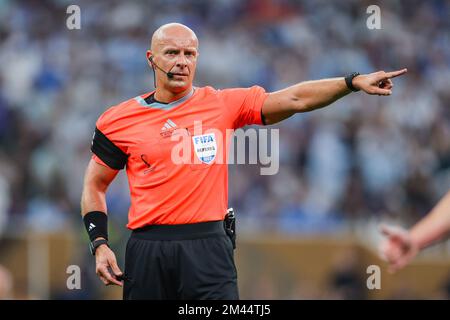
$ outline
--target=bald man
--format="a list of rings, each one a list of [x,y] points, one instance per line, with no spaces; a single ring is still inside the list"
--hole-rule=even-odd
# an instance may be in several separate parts
[[[90,248],[96,259],[96,272],[105,285],[124,286],[124,299],[238,299],[237,273],[234,261],[234,240],[233,219],[227,214],[228,176],[226,161],[228,157],[228,143],[232,130],[251,124],[265,125],[277,123],[295,114],[324,107],[352,92],[361,90],[369,94],[387,96],[392,93],[392,79],[405,73],[407,69],[391,72],[381,71],[365,75],[354,72],[345,77],[298,83],[280,91],[269,93],[259,86],[219,90],[209,87],[194,87],[193,83],[199,52],[199,42],[194,32],[184,25],[172,23],[160,27],[153,35],[150,49],[146,53],[148,63],[154,72],[156,89],[140,95],[107,109],[97,121],[91,149],[93,154],[85,174],[81,203],[83,220],[90,238]],[[133,231],[126,247],[124,274],[118,266],[114,252],[108,247],[106,192],[119,170],[126,168],[131,198],[127,227]],[[180,143],[187,152],[178,155]]]

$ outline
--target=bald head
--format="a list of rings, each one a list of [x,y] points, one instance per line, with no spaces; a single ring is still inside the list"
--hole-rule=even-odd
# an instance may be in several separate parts
[[[195,74],[198,55],[198,39],[194,32],[186,26],[178,23],[170,23],[162,26],[155,31],[152,37],[150,48],[146,53],[148,62],[155,72],[156,78],[156,90],[155,97],[164,102],[179,98],[188,93],[192,90],[192,85]]]
[[[182,24],[178,23],[170,23],[162,26],[157,29],[153,34],[151,41],[151,51],[157,52],[164,46],[171,43],[171,42],[175,42],[181,45],[188,47],[194,47],[198,50],[198,40],[196,35],[193,30],[186,26]]]

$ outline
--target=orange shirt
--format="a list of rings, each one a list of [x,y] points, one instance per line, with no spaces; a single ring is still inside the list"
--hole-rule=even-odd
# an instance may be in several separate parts
[[[152,224],[184,224],[223,220],[228,204],[228,171],[226,161],[228,157],[228,145],[232,130],[250,124],[262,124],[261,109],[267,95],[262,87],[255,86],[248,88],[217,90],[211,87],[195,88],[193,92],[180,100],[167,104],[153,103],[149,104],[144,100],[151,92],[126,101],[109,109],[101,115],[96,124],[96,135],[104,135],[124,157],[131,196],[131,204],[128,216],[129,221],[127,227],[133,229]],[[93,158],[97,163],[107,166],[106,155],[93,149]]]

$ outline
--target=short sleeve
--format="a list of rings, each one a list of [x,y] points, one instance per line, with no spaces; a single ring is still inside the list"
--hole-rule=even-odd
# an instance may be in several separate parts
[[[246,125],[257,124],[261,125],[265,123],[262,118],[262,107],[266,98],[267,98],[268,94],[261,86],[254,86],[250,88],[237,88],[221,90],[220,93],[226,105],[226,107],[230,109],[234,128],[239,128]]]
[[[100,117],[96,124],[96,126],[92,140],[91,149],[93,153],[93,160],[102,165],[105,165],[115,170],[120,170],[124,168],[127,162],[128,155],[111,139],[107,135],[108,130],[108,126],[104,122],[102,117]]]

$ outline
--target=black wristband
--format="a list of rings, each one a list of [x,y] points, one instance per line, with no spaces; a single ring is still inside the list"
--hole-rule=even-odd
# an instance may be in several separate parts
[[[354,78],[359,75],[361,74],[357,72],[353,72],[345,77],[345,81],[347,86],[351,91],[356,92],[360,90],[355,88],[352,83],[353,79]]]
[[[107,220],[108,222],[107,214],[103,212],[99,211],[92,211],[83,216],[83,220],[91,242],[100,237],[104,238],[108,241]]]
[[[105,244],[109,247],[108,242],[107,240],[103,239],[97,239],[99,240],[94,240],[92,243],[91,241],[89,247],[91,254],[95,256],[95,253],[97,249],[100,245]]]

